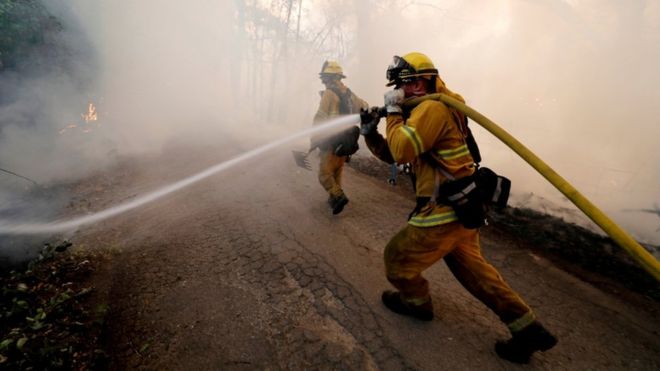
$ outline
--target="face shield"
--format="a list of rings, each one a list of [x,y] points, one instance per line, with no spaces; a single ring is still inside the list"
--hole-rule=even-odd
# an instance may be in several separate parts
[[[416,72],[414,68],[404,59],[398,56],[394,56],[392,63],[389,66],[386,72],[386,77],[389,83],[385,86],[393,86],[400,87],[400,85],[414,80],[414,76]]]

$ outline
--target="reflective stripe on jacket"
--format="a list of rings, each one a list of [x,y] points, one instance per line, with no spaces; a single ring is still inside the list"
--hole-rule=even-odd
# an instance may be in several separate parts
[[[413,169],[416,175],[416,197],[433,197],[436,185],[436,169],[434,164],[420,156],[427,153],[449,173],[456,178],[460,178],[470,175],[474,172],[474,162],[467,147],[464,136],[460,130],[455,117],[446,105],[438,101],[427,100],[421,103],[410,112],[410,116],[406,121],[401,114],[391,114],[387,116],[386,139],[392,159],[398,163],[412,163]],[[458,220],[451,207],[443,204],[429,204],[411,217],[409,224],[419,227],[430,227]],[[438,174],[439,185],[448,180],[442,174]]]

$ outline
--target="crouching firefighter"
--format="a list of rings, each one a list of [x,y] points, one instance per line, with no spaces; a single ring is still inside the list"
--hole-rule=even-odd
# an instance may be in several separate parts
[[[342,174],[344,165],[358,149],[359,127],[352,127],[339,133],[328,136],[313,136],[311,140],[310,151],[318,147],[320,151],[320,164],[318,176],[319,182],[329,194],[328,203],[334,215],[340,213],[349,201],[341,186]],[[323,64],[320,74],[320,78],[326,89],[321,92],[321,101],[317,112],[314,118],[314,125],[318,124],[338,116],[357,113],[362,109],[368,108],[368,104],[357,96],[345,85],[341,81],[345,76],[341,67],[337,62],[327,61]]]
[[[414,107],[403,111],[402,104],[406,98],[419,97],[434,93],[443,93],[464,102],[461,96],[448,90],[430,59],[421,53],[411,53],[401,57],[395,57],[387,72],[388,86],[396,87],[384,95],[385,110],[374,108],[361,114],[361,131],[370,150],[384,162],[411,163],[416,177],[417,204],[410,216],[407,225],[390,240],[385,249],[384,256],[387,280],[398,290],[382,292],[382,303],[393,312],[426,321],[432,320],[434,315],[428,282],[421,273],[442,258],[457,280],[474,296],[494,312],[509,329],[512,336],[508,341],[498,341],[495,345],[496,354],[512,362],[527,363],[534,352],[550,350],[557,342],[556,338],[541,325],[534,312],[502,278],[498,271],[484,259],[480,251],[479,230],[485,214],[466,212],[452,203],[452,196],[469,194],[476,184],[482,187],[479,177],[493,178],[494,173],[478,168],[479,155],[467,126],[467,120],[461,113],[439,101],[425,100]],[[380,115],[384,115],[386,110],[386,139],[376,130]],[[481,190],[491,196],[496,193],[494,188],[489,191]],[[462,191],[453,194],[457,184]]]

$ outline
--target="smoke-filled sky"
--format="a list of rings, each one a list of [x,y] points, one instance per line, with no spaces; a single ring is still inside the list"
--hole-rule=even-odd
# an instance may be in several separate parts
[[[59,0],[43,3],[65,23],[64,38],[93,57],[86,66],[87,84],[78,84],[59,74],[15,81],[17,98],[11,106],[1,106],[0,165],[45,183],[80,176],[120,156],[156,151],[175,138],[185,137],[193,144],[216,135],[232,134],[248,146],[309,126],[322,88],[317,75],[325,58],[336,59],[344,66],[347,85],[372,105],[382,105],[386,69],[393,56],[417,50],[430,56],[449,88],[463,95],[470,104],[520,140],[641,241],[660,243],[660,218],[655,214],[629,210],[652,208],[660,203],[660,156],[655,143],[660,136],[660,2],[652,0],[465,0],[441,1],[295,0],[289,12],[286,1],[192,1],[122,0],[105,1]],[[570,207],[555,189],[500,142],[472,122],[484,159],[483,164],[511,178],[518,197],[532,192],[563,207]],[[62,131],[73,122],[83,127],[80,114],[86,112],[90,101],[97,105],[99,120],[89,133],[74,128]],[[38,120],[27,126],[25,117],[39,110]]]

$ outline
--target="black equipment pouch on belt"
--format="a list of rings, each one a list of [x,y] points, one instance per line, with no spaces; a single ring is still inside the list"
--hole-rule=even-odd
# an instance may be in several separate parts
[[[464,178],[447,181],[440,186],[439,191],[439,201],[452,207],[459,221],[465,228],[474,229],[486,225],[486,219],[487,207],[483,200],[476,179],[478,178],[473,175]]]
[[[481,158],[476,142],[467,127],[467,120],[464,120],[462,132],[467,132],[466,143],[475,163],[476,169],[472,175],[458,179],[452,175],[436,160],[428,153],[422,155],[423,159],[433,165],[436,170],[436,188],[434,197],[435,201],[452,207],[459,221],[465,228],[472,229],[478,228],[487,224],[486,217],[490,207],[501,208],[506,207],[511,187],[511,180],[498,175],[490,169],[479,166],[478,162]],[[441,179],[438,174],[442,174],[447,180],[440,184]]]
[[[481,156],[477,143],[468,126],[468,118],[457,110],[452,110],[454,118],[463,137],[476,167],[475,172],[471,175],[460,179],[456,179],[444,169],[442,165],[429,155],[422,156],[428,161],[447,179],[443,184],[439,184],[437,175],[436,179],[436,193],[435,197],[437,201],[452,207],[459,221],[465,228],[472,229],[478,228],[487,224],[486,218],[490,207],[501,208],[506,207],[511,187],[511,180],[498,175],[490,169],[483,167],[479,167]]]
[[[485,167],[479,167],[475,173],[476,175],[476,181],[478,188],[479,188],[485,204],[499,209],[506,208],[511,188],[511,182],[508,178],[498,175],[490,169]]]
[[[472,229],[478,228],[487,224],[486,217],[490,207],[502,208],[506,207],[509,196],[511,185],[511,181],[504,177],[498,175],[490,169],[484,167],[480,167],[471,175],[460,179],[448,180],[439,187],[439,200],[443,203],[450,205],[454,210],[459,221],[465,228]]]
[[[333,141],[334,154],[338,156],[349,156],[355,153],[359,148],[358,142],[360,134],[360,130],[357,126],[353,126],[337,135]]]

